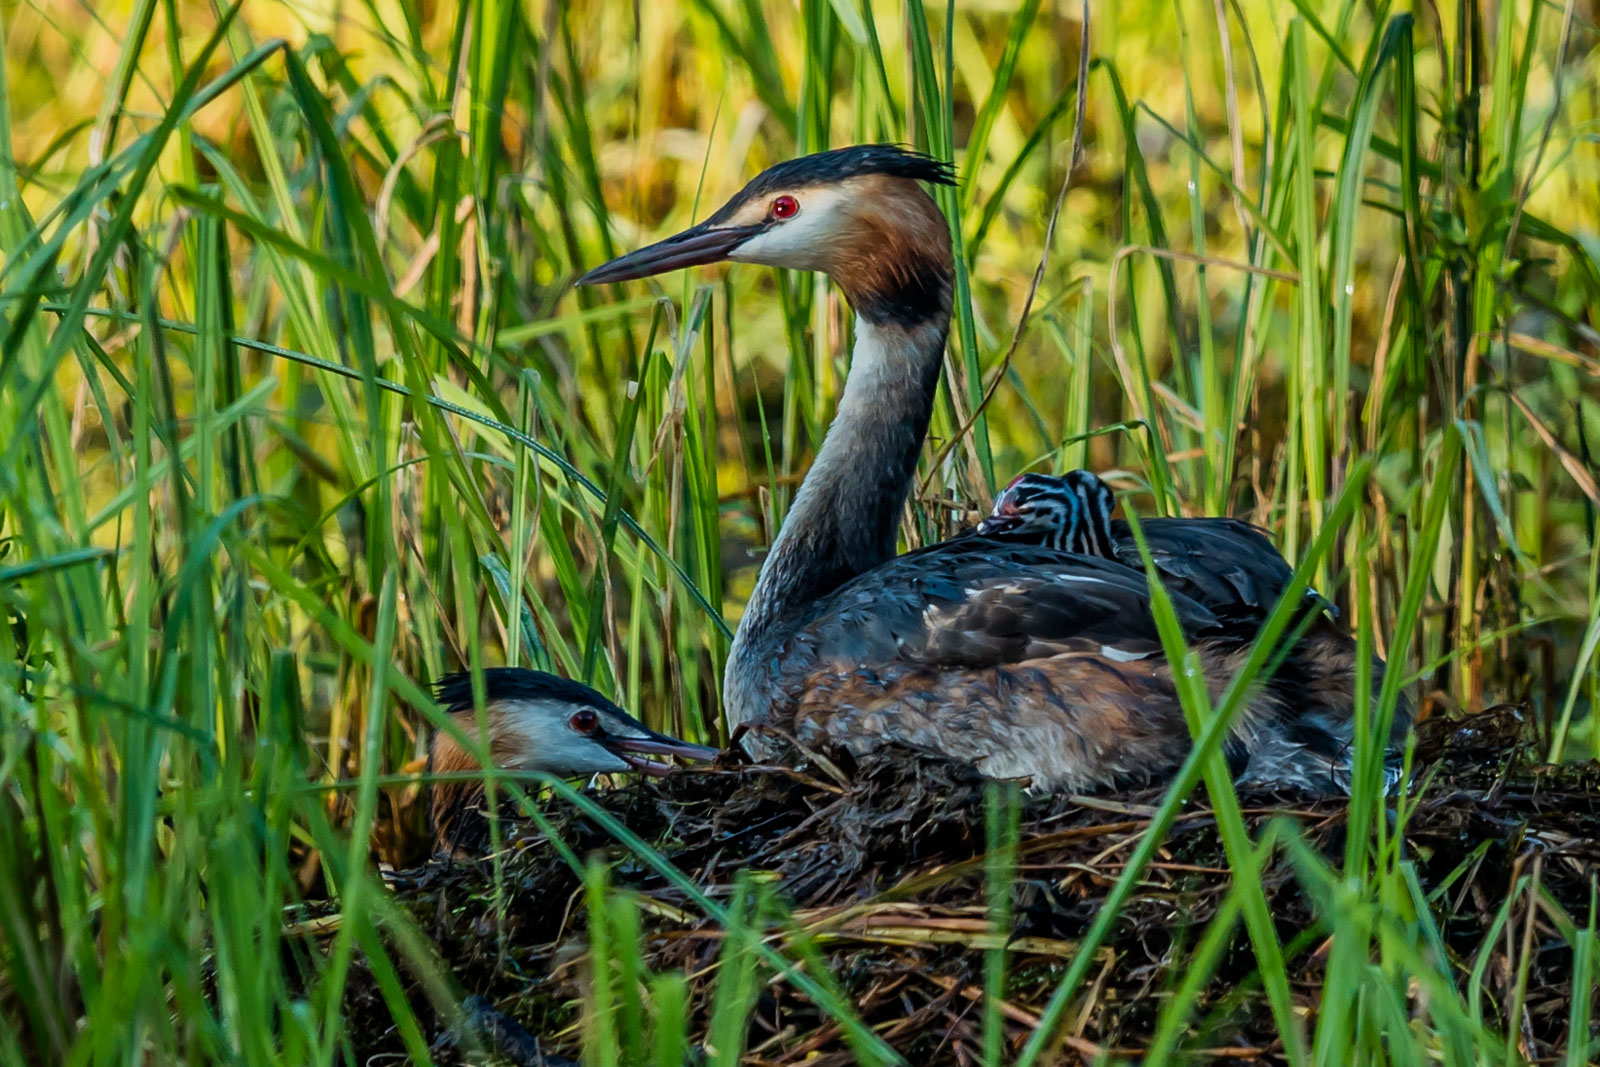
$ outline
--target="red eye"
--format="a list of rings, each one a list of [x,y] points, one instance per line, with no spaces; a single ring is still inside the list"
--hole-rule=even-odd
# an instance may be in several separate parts
[[[569,720],[569,725],[576,731],[583,734],[593,733],[599,726],[599,717],[593,710],[585,708],[574,712]]]
[[[780,219],[787,219],[796,215],[799,210],[799,204],[794,197],[787,195],[777,197],[772,203],[770,210],[773,217]]]

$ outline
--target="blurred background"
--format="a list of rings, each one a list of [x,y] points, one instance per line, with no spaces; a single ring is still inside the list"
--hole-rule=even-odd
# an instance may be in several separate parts
[[[655,726],[720,741],[720,668],[760,560],[827,425],[848,368],[851,313],[825,278],[723,267],[596,291],[569,287],[583,269],[696,222],[768,163],[843,143],[901,141],[957,163],[960,185],[938,194],[955,227],[961,275],[945,383],[904,536],[908,547],[956,532],[1016,473],[1087,466],[1106,474],[1137,514],[1233,514],[1267,527],[1292,561],[1315,552],[1316,584],[1406,677],[1432,716],[1519,704],[1540,759],[1594,756],[1600,563],[1595,543],[1600,406],[1600,55],[1593,3],[1295,5],[1281,0],[885,3],[862,0],[479,0],[465,4],[35,0],[4,5],[0,271],[0,596],[14,640],[0,644],[4,877],[38,923],[65,932],[94,916],[101,934],[59,944],[34,962],[72,999],[154,966],[165,938],[201,937],[193,870],[235,854],[240,916],[327,878],[340,823],[394,863],[417,856],[429,679],[468,663],[536,665],[591,682]],[[118,1010],[155,1019],[161,995],[128,990]],[[178,966],[174,996],[204,983]]]

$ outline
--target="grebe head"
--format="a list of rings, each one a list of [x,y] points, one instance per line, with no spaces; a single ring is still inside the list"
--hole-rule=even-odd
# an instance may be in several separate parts
[[[1062,479],[1040,474],[1024,474],[1013,480],[996,498],[990,514],[978,524],[976,531],[979,535],[1003,540],[1038,544],[1062,550],[1074,542],[1082,522],[1082,510],[1075,495],[1068,491]]]
[[[483,670],[484,708],[488,735],[485,747],[494,765],[504,770],[541,772],[563,778],[626,772],[666,775],[671,766],[644,757],[663,754],[691,760],[710,760],[719,752],[653,731],[590,687],[543,672],[518,668],[492,668]],[[467,855],[479,850],[487,840],[487,821],[483,813],[484,783],[475,778],[434,782],[431,815],[436,853]],[[470,673],[447,675],[437,683],[437,698],[451,713],[453,721],[468,738],[479,734]],[[433,774],[446,775],[479,771],[482,764],[447,731],[438,730],[431,741],[429,763]]]
[[[496,766],[508,770],[542,772],[561,777],[577,777],[600,773],[641,772],[658,776],[670,772],[670,766],[644,757],[648,755],[668,755],[693,760],[714,759],[718,751],[651,730],[591,687],[543,672],[517,668],[492,668],[483,670],[489,753]],[[464,671],[439,680],[436,694],[465,734],[476,736],[477,726],[470,675]],[[436,732],[431,748],[433,769],[439,773],[476,769],[478,762],[445,731]]]
[[[916,323],[948,309],[951,262],[949,227],[931,196],[917,183],[953,184],[954,176],[949,164],[895,145],[877,144],[835,149],[780,163],[760,173],[708,219],[672,237],[614,259],[577,279],[577,285],[591,285],[643,278],[694,265],[725,261],[744,262],[827,273],[842,287],[855,310],[870,322]]]
[[[1109,520],[1116,501],[1109,487],[1094,473],[1078,470],[1059,477],[1039,474],[1025,474],[1013,480],[997,497],[990,515],[977,525],[977,534],[1004,540],[1038,544],[1055,549],[1089,555],[1111,556],[1115,553]]]

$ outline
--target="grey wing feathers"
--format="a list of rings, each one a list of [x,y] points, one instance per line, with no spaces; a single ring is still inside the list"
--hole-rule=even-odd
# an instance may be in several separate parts
[[[820,743],[859,753],[887,740],[928,749],[970,762],[992,777],[1029,777],[1037,789],[1080,789],[1161,777],[1180,763],[1190,741],[1150,609],[1144,575],[1119,562],[979,538],[963,538],[902,556],[859,577],[817,602],[771,668],[778,683],[773,718],[807,746]],[[1349,710],[1339,651],[1330,644],[1321,677],[1283,686],[1277,678],[1259,680],[1229,742],[1230,763],[1247,779],[1336,791],[1348,769]],[[1248,569],[1216,610],[1168,586],[1186,638],[1200,654],[1215,700],[1249,651],[1254,632],[1227,611],[1252,593]],[[1168,567],[1197,566],[1188,549],[1179,545],[1166,558]]]
[[[1087,651],[1110,647],[1130,658],[1159,650],[1159,636],[1151,616],[1144,577],[1116,563],[1029,546],[1002,544],[981,539],[961,539],[911,553],[858,578],[818,604],[812,623],[801,633],[803,644],[818,660],[859,664],[898,662],[929,667],[980,667],[1010,664],[1069,651]],[[1173,599],[1187,635],[1212,635],[1221,625],[1213,613],[1180,594]]]
[[[1293,578],[1293,570],[1262,529],[1233,518],[1205,518],[1201,519],[1152,519],[1141,522],[1151,556],[1169,591],[1181,592],[1229,617],[1263,617],[1270,612]],[[1118,558],[1128,566],[1142,570],[1144,565],[1135,539],[1126,521],[1113,523]]]

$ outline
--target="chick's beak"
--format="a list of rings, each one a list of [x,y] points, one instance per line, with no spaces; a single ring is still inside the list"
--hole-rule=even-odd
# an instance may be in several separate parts
[[[741,244],[764,229],[764,225],[712,226],[702,223],[672,237],[616,258],[587,272],[576,280],[576,285],[591,285],[626,281],[657,275],[686,267],[717,262],[725,259]]]
[[[999,533],[1005,533],[1017,527],[1021,520],[1021,513],[1014,505],[1007,503],[998,511],[980,521],[975,532],[980,536],[987,536]]]
[[[666,755],[692,761],[711,761],[720,754],[717,749],[681,741],[652,731],[638,737],[609,734],[603,742],[610,750],[638,771],[655,776],[664,776],[672,770],[672,765],[642,758],[643,755]]]

